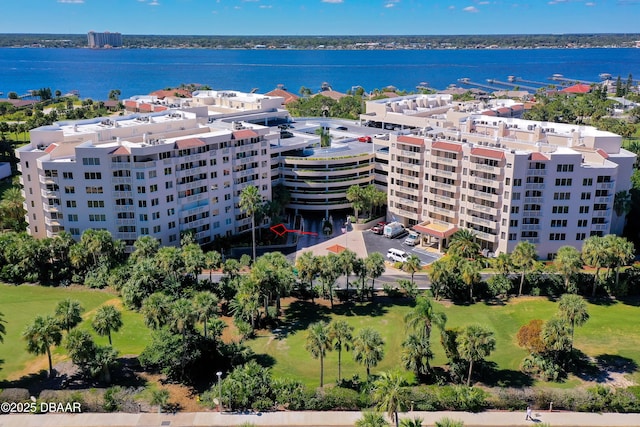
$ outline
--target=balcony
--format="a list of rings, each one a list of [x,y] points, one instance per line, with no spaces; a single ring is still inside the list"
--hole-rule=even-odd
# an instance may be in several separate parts
[[[610,214],[611,209],[608,209],[604,210],[600,210],[594,211],[593,216],[594,217],[603,217],[607,218],[611,215]]]
[[[542,204],[543,202],[543,198],[541,197],[525,197],[524,199],[524,203],[527,204]]]
[[[608,231],[609,229],[609,224],[593,224],[590,228],[594,231]]]
[[[129,169],[131,168],[131,163],[129,162],[112,162],[111,164],[111,168],[112,170]]]
[[[453,193],[457,193],[458,191],[458,187],[454,185],[444,183],[440,182],[429,181],[428,184],[431,188],[432,187],[445,190]]]
[[[47,198],[59,198],[60,193],[58,192],[60,191],[55,191],[43,189],[42,188],[41,193],[42,197]]]
[[[136,240],[138,236],[137,233],[125,232],[116,232],[114,237],[117,239],[122,240]]]
[[[55,178],[39,175],[39,182],[43,184],[55,184],[57,183]]]
[[[441,214],[447,216],[451,216],[455,217],[457,214],[457,210],[451,209],[435,206],[429,206],[428,209],[429,210],[433,212]]]
[[[543,216],[542,211],[525,210],[524,212],[523,210],[523,217],[541,217]]]
[[[149,161],[145,162],[134,162],[133,164],[133,168],[136,169],[146,169],[155,168],[156,166],[156,162],[154,161]]]
[[[459,164],[460,160],[456,159],[446,158],[448,157],[442,157],[434,155],[430,155],[430,162],[435,163],[457,164]]]
[[[133,205],[114,205],[113,208],[115,212],[134,212],[135,210],[135,206]]]
[[[469,195],[473,195],[475,197],[494,202],[495,203],[499,203],[500,201],[500,196],[496,194],[486,193],[488,192],[475,191],[471,191],[473,192]]]
[[[133,195],[132,191],[114,191],[113,196],[115,198],[132,198],[133,196]]]
[[[527,172],[527,176],[546,176],[546,169],[528,169]]]
[[[457,180],[460,178],[460,174],[456,172],[452,172],[440,169],[431,169],[430,171],[432,175]]]
[[[44,217],[45,221],[45,224],[49,226],[59,226],[61,225],[59,220],[57,219],[53,219],[46,216]]]
[[[615,187],[615,182],[611,182],[607,183],[596,183],[596,189],[599,190],[610,189],[614,189]]]
[[[484,164],[476,163],[470,163],[470,170],[474,170],[476,171],[483,172],[492,173],[496,175],[500,175],[502,174],[502,170],[498,167],[496,167]]]
[[[496,235],[491,234],[479,231],[473,230],[473,231],[477,238],[481,239],[482,240],[494,243],[498,240],[498,236]]]
[[[428,196],[430,199],[446,203],[452,205],[456,205],[458,201],[457,199],[450,197],[438,194],[429,194]]]
[[[495,188],[499,188],[501,181],[488,179],[475,176],[473,176],[468,179],[472,183],[478,184]]]
[[[59,212],[59,205],[50,205],[46,204],[43,206],[43,210],[46,212],[51,213],[55,213]]]
[[[497,216],[498,212],[498,208],[494,208],[489,206],[482,205],[474,203],[471,203],[470,208],[474,210],[479,212],[483,212],[491,214],[495,216]]]
[[[486,219],[471,215],[467,215],[467,221],[476,224],[488,227],[494,229],[496,229],[498,226],[497,222]]]
[[[525,189],[530,190],[544,190],[545,186],[545,184],[543,183],[526,183],[525,185]]]
[[[132,180],[131,177],[113,177],[111,180],[112,184],[116,184],[114,185],[121,184],[131,184]]]
[[[613,196],[605,196],[601,197],[596,197],[594,200],[595,203],[602,204],[611,204],[613,200]]]
[[[418,220],[418,213],[399,208],[390,208],[391,211],[396,213],[406,218]]]
[[[523,224],[520,228],[524,231],[532,231],[541,230],[541,226],[538,224]]]

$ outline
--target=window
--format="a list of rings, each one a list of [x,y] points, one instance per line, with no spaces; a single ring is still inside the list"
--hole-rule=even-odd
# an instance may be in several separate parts
[[[172,181],[168,181],[166,182],[165,183],[165,189],[169,189],[173,188],[173,183]]]
[[[557,172],[573,172],[574,165],[572,164],[561,164],[557,165]]]
[[[152,215],[152,219],[155,220],[159,219],[160,217],[160,213],[158,212],[153,212]]]
[[[583,220],[578,220],[578,225],[576,226],[581,227],[586,227],[588,223],[589,222],[585,219],[581,219]]]
[[[136,179],[140,180],[145,179],[144,174],[144,172],[136,172]]]
[[[151,185],[150,186],[150,192],[156,192],[158,191],[158,187],[157,184],[153,184]]]
[[[568,220],[564,219],[562,220],[552,220],[551,223],[551,227],[566,227],[568,222]]]
[[[105,202],[101,200],[89,200],[87,203],[88,207],[91,208],[104,208],[105,206]]]
[[[146,187],[142,186],[138,186],[137,188],[137,192],[138,194],[142,194],[146,193]]]
[[[569,206],[553,206],[552,211],[552,213],[557,214],[568,214],[569,210]]]
[[[175,214],[175,208],[169,208],[171,209],[167,209],[167,216],[170,216]]]
[[[76,214],[68,214],[68,221],[71,222],[77,222],[78,220],[78,215]]]
[[[148,221],[148,215],[146,214],[139,214],[139,219],[141,222],[145,222]]]
[[[595,195],[597,197],[608,197],[609,195],[609,194],[608,190],[596,190]]]
[[[169,236],[169,242],[172,242],[177,241],[177,235],[175,234],[173,234]]]
[[[168,224],[168,228],[171,229],[175,228],[176,226],[176,222],[174,221],[170,221]]]
[[[167,167],[165,168],[164,169],[164,173],[165,177],[167,175],[171,175],[172,173],[172,169],[171,167]]]
[[[577,233],[576,236],[576,240],[580,241],[585,239],[586,237],[586,233]]]
[[[511,214],[518,214],[519,212],[519,207],[517,206],[512,206],[511,209]]]
[[[520,192],[517,192],[513,193],[512,201],[513,200],[520,200],[521,198],[521,194]]]
[[[138,206],[141,208],[146,207],[147,205],[147,204],[146,200],[139,200],[138,202]]]
[[[141,235],[148,235],[149,233],[149,228],[145,227],[141,227],[140,230]]]
[[[69,208],[73,208],[77,207],[76,202],[75,200],[70,200],[66,201],[66,206]]]
[[[517,233],[509,233],[509,241],[513,241],[517,240]]]
[[[89,221],[92,222],[99,222],[106,221],[106,215],[104,214],[90,214],[89,217]]]
[[[517,227],[518,225],[518,220],[514,219],[511,219],[509,223],[509,226],[512,227]]]
[[[607,204],[594,204],[594,211],[600,211],[607,210]]]
[[[151,200],[151,206],[157,206],[159,203],[159,199],[157,198],[155,198]]]
[[[561,241],[566,240],[566,234],[564,233],[551,233],[549,236],[549,240],[554,241]]]
[[[71,186],[66,186],[65,189],[65,193],[68,194],[74,194],[75,192],[75,187]]]
[[[554,192],[554,200],[569,200],[570,198],[570,193],[568,192],[559,192],[561,193],[556,192],[555,194]]]
[[[583,186],[592,186],[593,184],[593,179],[591,178],[584,178],[583,181]]]
[[[514,177],[513,184],[515,186],[522,186],[522,179],[519,178],[515,179]]]
[[[86,180],[98,180],[102,179],[101,174],[100,172],[85,172],[84,176]]]
[[[581,195],[581,200],[590,200],[591,198],[591,193],[589,192],[582,192]]]
[[[589,213],[589,206],[580,206],[579,211],[580,214],[584,214]]]
[[[70,228],[69,230],[70,234],[75,235],[79,235],[80,233],[80,229],[78,228]]]
[[[63,179],[73,179],[73,173],[71,172],[63,172]]]
[[[166,197],[166,201],[167,203],[175,201],[174,200],[174,196],[172,195],[167,195]]]
[[[157,174],[155,170],[151,170],[150,172],[149,170],[149,178],[156,178]]]
[[[555,185],[558,186],[571,186],[572,184],[572,179],[570,178],[557,178],[555,181]]]
[[[161,226],[159,225],[153,227],[153,232],[156,233],[160,233],[161,231]]]
[[[88,186],[90,187],[86,187],[86,193],[89,194],[103,194],[103,187],[99,186]]]
[[[609,176],[598,176],[597,179],[597,183],[607,183],[611,182],[611,177]]]
[[[83,158],[83,165],[88,166],[100,165],[100,159],[98,158]]]
[[[224,200],[227,201],[231,199],[231,194],[225,194],[224,196]]]

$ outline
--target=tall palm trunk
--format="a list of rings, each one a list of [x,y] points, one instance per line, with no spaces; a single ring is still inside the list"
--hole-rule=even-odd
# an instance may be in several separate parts
[[[340,382],[341,378],[341,348],[338,352],[338,382]]]
[[[255,264],[256,258],[256,245],[255,226],[255,219],[254,215],[251,216],[252,220],[252,259]]]
[[[600,268],[599,266],[596,270],[594,278],[593,286],[592,291],[592,297],[595,297],[596,295],[596,291],[599,280],[599,274]]]
[[[323,387],[324,369],[324,365],[323,363],[324,359],[321,353],[320,358],[320,385],[321,389]]]
[[[471,386],[470,385],[472,372],[473,364],[473,360],[471,360],[469,366],[469,370],[467,382],[467,387]]]
[[[525,270],[522,270],[520,283],[518,296],[520,296],[522,295],[522,291],[525,277]]]
[[[47,346],[46,349],[48,358],[48,362],[49,368],[48,377],[51,378],[53,374],[52,361],[51,351],[49,346]]]

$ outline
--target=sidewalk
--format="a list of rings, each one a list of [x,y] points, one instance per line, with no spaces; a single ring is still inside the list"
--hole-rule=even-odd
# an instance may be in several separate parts
[[[361,416],[361,412],[278,412],[247,414],[222,414],[215,412],[158,414],[145,413],[141,414],[108,413],[66,414],[53,414],[45,415],[27,414],[5,415],[0,416],[0,427],[87,427],[164,426],[171,427],[234,426],[249,423],[259,426],[312,426],[316,427],[353,426]],[[534,412],[534,421],[525,421],[525,411],[516,412],[484,412],[475,414],[463,412],[423,412],[401,413],[400,418],[421,418],[424,426],[433,426],[435,422],[446,417],[464,422],[464,427],[501,426],[534,426],[540,423],[546,423],[551,426],[576,427],[635,427],[640,425],[640,414],[607,414],[564,412]]]
[[[310,251],[317,256],[325,256],[331,253],[336,254],[345,249],[352,250],[359,258],[366,258],[368,254],[361,231],[354,231],[352,230],[348,232],[329,239],[324,240],[323,236],[317,237],[320,241],[314,245],[296,250],[296,258],[305,252]]]

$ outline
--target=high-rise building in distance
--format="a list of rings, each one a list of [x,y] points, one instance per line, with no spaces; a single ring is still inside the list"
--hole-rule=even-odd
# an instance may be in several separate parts
[[[99,32],[90,31],[88,34],[88,48],[122,47],[122,34],[118,32],[113,33],[109,32]]]

